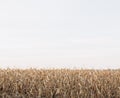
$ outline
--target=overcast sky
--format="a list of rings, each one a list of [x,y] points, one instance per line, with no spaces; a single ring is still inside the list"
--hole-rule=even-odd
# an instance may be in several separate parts
[[[9,67],[14,68],[12,67],[19,68],[28,68],[32,67],[43,68],[81,68],[79,67],[86,68],[120,68],[120,0],[0,0],[0,67],[3,68]]]

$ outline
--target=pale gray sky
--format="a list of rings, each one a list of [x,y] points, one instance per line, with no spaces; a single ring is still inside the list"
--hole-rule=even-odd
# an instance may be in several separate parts
[[[0,66],[3,68],[9,67],[24,68],[34,67],[45,68],[64,68],[62,67],[71,68],[75,67],[78,68],[80,67],[85,68],[120,68],[120,5],[120,0],[0,0]]]

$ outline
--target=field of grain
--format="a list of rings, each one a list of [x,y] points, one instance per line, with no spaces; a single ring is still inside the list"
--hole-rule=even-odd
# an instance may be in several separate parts
[[[17,70],[13,69],[2,70],[1,68],[0,73],[0,98],[120,98],[120,70],[71,70],[63,69],[59,70],[55,69],[53,70],[46,70],[28,69],[24,70],[16,69]]]

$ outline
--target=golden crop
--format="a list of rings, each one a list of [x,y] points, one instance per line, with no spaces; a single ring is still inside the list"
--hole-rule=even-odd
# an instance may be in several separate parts
[[[0,73],[0,98],[120,98],[120,70],[70,70],[64,69],[56,70],[58,69],[50,70],[46,70],[28,69],[24,70],[16,69],[17,70],[13,69],[2,70],[1,68]]]

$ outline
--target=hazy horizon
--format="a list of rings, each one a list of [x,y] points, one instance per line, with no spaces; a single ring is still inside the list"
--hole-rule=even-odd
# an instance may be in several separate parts
[[[86,68],[120,68],[120,59],[119,61],[120,55],[120,5],[119,7],[120,1],[118,0],[94,0],[90,1],[86,0],[58,0],[60,1],[52,0],[1,0],[0,3],[0,68],[14,67],[23,68],[35,67],[38,68],[81,68],[79,67]]]

